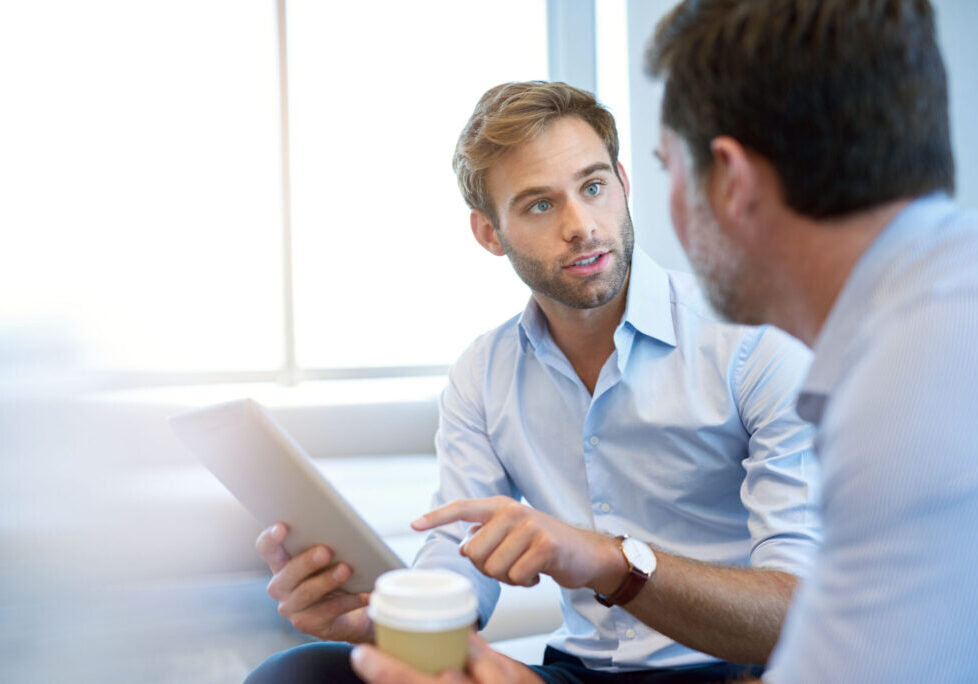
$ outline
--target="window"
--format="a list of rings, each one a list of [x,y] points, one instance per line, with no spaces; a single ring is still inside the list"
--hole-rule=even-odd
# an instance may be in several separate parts
[[[289,67],[297,362],[307,368],[449,364],[473,338],[521,310],[528,293],[505,261],[482,251],[470,234],[468,209],[460,196],[450,164],[456,140],[480,95],[489,87],[507,80],[546,79],[547,67],[545,3],[520,0],[330,3],[313,0],[292,0],[288,3]]]
[[[0,7],[0,88],[16,106],[5,108],[6,124],[0,130],[3,245],[0,255],[0,329],[68,320],[88,354],[87,365],[110,371],[150,373],[163,382],[224,375],[245,378],[275,377],[293,355],[302,370],[447,365],[474,336],[520,310],[527,295],[505,261],[483,253],[468,233],[468,216],[449,165],[455,140],[479,94],[499,81],[546,77],[546,2],[529,0],[325,2],[287,1],[290,183],[284,196],[277,7],[273,0],[169,0],[165,2],[39,0]],[[284,199],[291,200],[291,234],[283,218]],[[287,237],[292,239],[291,264],[282,256]]]
[[[11,201],[3,211],[4,248],[0,254],[1,315],[8,319],[66,318],[74,326],[93,366],[120,370],[193,371],[253,370],[278,367],[282,356],[279,206],[276,55],[273,4],[232,0],[143,2],[103,1],[6,3],[2,12],[5,93],[13,93],[0,147],[11,151],[1,179]]]

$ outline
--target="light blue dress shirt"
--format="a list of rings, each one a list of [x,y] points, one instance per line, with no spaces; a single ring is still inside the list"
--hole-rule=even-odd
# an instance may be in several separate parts
[[[978,682],[978,419],[978,215],[960,212],[943,194],[917,200],[897,216],[861,257],[833,306],[814,347],[815,358],[798,403],[798,412],[817,424],[816,450],[823,470],[825,540],[809,581],[798,591],[765,680],[773,683]]]
[[[544,317],[532,298],[524,313],[477,339],[453,366],[442,400],[436,443],[441,478],[434,506],[457,499],[504,495],[519,499],[569,524],[614,535],[629,534],[671,553],[713,563],[771,568],[806,575],[818,540],[817,471],[811,446],[812,428],[795,414],[795,397],[811,358],[802,344],[772,328],[743,327],[719,322],[703,299],[692,276],[665,271],[636,248],[633,258],[625,314],[614,334],[615,350],[602,368],[592,397],[550,335]],[[717,660],[678,644],[651,629],[619,607],[602,607],[589,589],[563,590],[561,599],[564,624],[548,643],[583,660],[589,667],[610,670],[693,665]],[[468,576],[476,586],[482,624],[486,623],[498,597],[498,583],[480,574],[457,550],[469,524],[458,522],[433,533],[415,561],[417,566],[451,568]]]

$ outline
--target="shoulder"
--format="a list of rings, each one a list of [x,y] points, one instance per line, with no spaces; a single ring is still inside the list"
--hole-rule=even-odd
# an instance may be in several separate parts
[[[965,425],[956,422],[969,413],[968,430],[973,438],[978,438],[978,411],[974,404],[974,378],[978,376],[978,349],[974,342],[978,337],[978,277],[969,289],[956,289],[951,296],[941,292],[922,292],[883,313],[878,313],[860,329],[847,350],[846,361],[847,372],[830,403],[841,404],[845,399],[856,398],[848,409],[877,413],[882,404],[889,406],[889,413],[878,416],[882,423],[902,420],[917,422],[925,419],[928,434],[938,425],[954,426],[953,434],[960,434]],[[949,436],[933,434],[929,439],[934,440]]]
[[[872,515],[885,510],[908,515],[939,502],[978,494],[978,459],[974,458],[978,434],[978,412],[974,400],[974,379],[978,374],[978,290],[971,296],[920,298],[860,333],[846,357],[846,373],[826,402],[819,427],[825,471],[827,502],[851,507],[845,500],[859,494]]]
[[[939,394],[938,385],[949,389],[959,387],[963,378],[974,377],[978,355],[974,342],[978,321],[978,216],[956,211],[950,220],[905,240],[874,277],[863,298],[857,302],[849,302],[843,314],[853,321],[850,327],[832,331],[832,338],[818,344],[819,362],[823,365],[834,363],[848,370],[833,387],[831,403],[839,403],[840,397],[864,393],[875,394],[882,387],[903,388],[898,395],[908,399],[911,385],[919,392]]]
[[[517,314],[495,328],[483,333],[474,339],[463,351],[453,365],[453,368],[462,367],[484,367],[495,359],[500,357],[511,356],[514,349],[518,348],[520,343],[519,339],[520,335],[519,324],[521,314]]]
[[[480,335],[468,345],[452,365],[449,372],[449,383],[453,386],[465,385],[472,389],[482,389],[489,373],[499,369],[500,365],[513,366],[516,361],[517,353],[520,348],[520,314],[516,314],[501,325]]]
[[[872,316],[867,318],[867,325],[872,325],[884,320],[899,316],[907,309],[926,308],[941,300],[960,297],[971,298],[978,290],[978,269],[974,268],[978,260],[978,212],[957,210],[940,225],[924,230],[907,242],[890,262],[877,283],[870,303]]]

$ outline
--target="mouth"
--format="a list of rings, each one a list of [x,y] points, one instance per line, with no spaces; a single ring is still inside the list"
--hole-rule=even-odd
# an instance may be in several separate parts
[[[589,265],[597,261],[601,254],[596,254],[590,257],[580,259],[576,261],[569,265],[575,267],[585,266]]]
[[[603,270],[610,258],[610,252],[594,252],[590,254],[584,255],[562,268],[566,271],[578,275],[589,275]]]

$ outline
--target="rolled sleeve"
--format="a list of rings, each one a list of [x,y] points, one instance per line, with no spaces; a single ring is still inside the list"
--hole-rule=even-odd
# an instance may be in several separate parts
[[[742,349],[735,385],[742,421],[749,434],[748,455],[743,462],[745,477],[740,490],[742,501],[748,513],[748,523],[752,544],[750,560],[752,566],[781,570],[803,578],[808,576],[821,540],[821,522],[819,513],[820,475],[813,447],[814,427],[799,417],[795,409],[796,398],[811,359],[810,353],[800,342],[773,328],[762,326]]]

